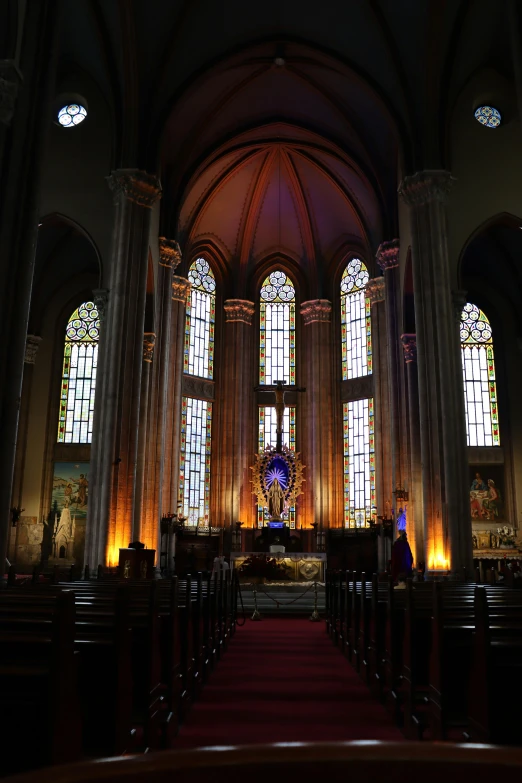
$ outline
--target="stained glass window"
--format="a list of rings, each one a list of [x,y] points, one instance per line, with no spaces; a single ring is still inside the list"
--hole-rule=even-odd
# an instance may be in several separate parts
[[[497,128],[501,123],[501,114],[497,108],[486,105],[477,108],[474,114],[475,118],[484,126],[490,128]]]
[[[346,528],[368,527],[371,519],[375,516],[376,511],[375,502],[375,458],[374,435],[374,419],[373,398],[348,402],[343,404],[344,477],[344,523]]]
[[[215,292],[216,286],[215,279],[209,264],[204,258],[197,258],[190,267],[188,277],[192,287],[190,300],[186,312],[184,358],[184,372],[188,374],[213,379],[214,337],[215,307]]]
[[[274,406],[259,406],[259,413],[258,446],[260,453],[268,445],[276,446],[276,412]],[[295,451],[296,411],[295,405],[285,408],[283,419],[283,445],[285,445],[293,451]],[[264,509],[258,505],[258,527],[263,527],[269,518]],[[291,529],[295,529],[296,510],[294,506],[288,510],[288,522]]]
[[[84,121],[87,116],[87,110],[82,105],[73,103],[62,107],[58,113],[58,123],[63,127],[75,127]]]
[[[180,473],[178,502],[188,525],[209,524],[210,482],[212,403],[189,397],[182,397]]]
[[[369,279],[368,271],[364,263],[358,258],[352,258],[348,264],[343,274],[341,282],[341,328],[342,350],[342,374],[343,380],[365,376],[372,373],[371,316],[369,299],[365,295],[365,287]]]
[[[290,384],[295,384],[295,288],[289,277],[283,271],[274,271],[264,281],[260,294],[260,384],[272,385],[276,381],[280,380]]]
[[[461,312],[460,331],[464,387],[467,442],[469,446],[500,446],[498,410],[493,343],[491,327],[485,313],[472,303],[467,303]]]
[[[66,329],[61,387],[57,442],[68,443],[91,443],[97,366],[99,331],[100,325],[98,313],[93,302],[85,302],[73,312]]]

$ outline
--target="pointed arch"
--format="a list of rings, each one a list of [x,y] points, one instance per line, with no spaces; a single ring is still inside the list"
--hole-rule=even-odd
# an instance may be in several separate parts
[[[484,312],[472,303],[467,302],[462,310],[460,322],[460,335],[462,354],[462,365],[464,388],[467,441],[468,446],[499,446],[500,442],[494,354],[492,329],[488,319]]]

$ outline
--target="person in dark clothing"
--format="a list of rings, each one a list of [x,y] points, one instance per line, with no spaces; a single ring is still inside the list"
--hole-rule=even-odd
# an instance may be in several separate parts
[[[407,539],[407,535],[405,531],[401,531],[398,537],[393,544],[391,556],[391,573],[393,581],[397,582],[399,574],[405,574],[410,578],[413,564],[413,556]]]

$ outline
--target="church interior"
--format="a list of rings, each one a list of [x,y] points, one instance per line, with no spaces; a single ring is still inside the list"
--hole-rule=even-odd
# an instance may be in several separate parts
[[[259,781],[315,773],[334,781],[432,781],[470,774],[475,782],[522,773],[522,478],[522,240],[522,6],[515,0],[374,0],[241,4],[228,0],[0,0],[0,660],[1,776],[21,783],[165,780]]]

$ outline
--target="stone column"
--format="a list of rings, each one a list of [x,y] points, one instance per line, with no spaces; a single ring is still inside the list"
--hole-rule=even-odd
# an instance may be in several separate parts
[[[166,397],[165,444],[165,461],[162,486],[162,506],[160,510],[161,514],[170,512],[177,513],[178,505],[180,448],[181,408],[186,307],[191,288],[191,284],[187,278],[173,276],[171,287],[172,306],[170,328],[170,340],[168,364],[168,379]]]
[[[340,422],[340,401],[335,404],[332,347],[333,343],[331,314],[333,305],[328,300],[311,300],[301,304],[301,313],[303,320],[304,375],[306,391],[303,395],[304,419],[306,423],[304,437],[303,460],[306,466],[306,482],[304,487],[306,506],[312,510],[313,518],[305,522],[317,522],[324,527],[339,527],[343,525],[342,456],[335,444],[343,441],[334,437],[334,420]],[[343,433],[339,423],[338,432]]]
[[[370,301],[371,311],[372,350],[374,402],[374,409],[376,497],[377,516],[385,516],[390,513],[393,486],[391,468],[391,443],[388,411],[389,389],[386,312],[385,305],[385,277],[372,278],[367,284],[365,292]],[[378,566],[380,571],[385,569],[390,556],[389,547],[383,535],[378,538]]]
[[[148,263],[151,208],[160,196],[160,185],[157,178],[139,170],[121,169],[110,174],[109,184],[115,198],[115,216],[111,265],[110,294],[106,321],[100,333],[100,347],[102,354],[101,383],[97,383],[95,408],[97,412],[94,423],[91,474],[91,490],[86,533],[86,561],[92,568],[101,563],[117,564],[119,547],[126,547],[132,537],[132,529],[135,516],[139,421],[141,400],[146,286]]]
[[[421,561],[426,562],[424,536],[422,493],[422,482],[419,407],[418,375],[417,368],[417,347],[415,334],[403,334],[401,338],[406,366],[408,395],[408,413],[410,477],[408,484],[407,525],[407,534],[414,557],[416,566]]]
[[[150,430],[149,405],[149,392],[151,377],[151,367],[153,360],[156,337],[154,333],[145,332],[143,339],[143,364],[141,378],[140,407],[139,418],[138,447],[135,486],[135,499],[133,511],[132,536],[132,542],[138,539],[151,548],[144,512],[144,486],[146,470],[146,462],[148,439]]]
[[[171,419],[171,412],[167,408],[171,332],[173,271],[181,261],[181,252],[177,241],[159,237],[159,262],[156,281],[155,321],[157,332],[150,386],[147,453],[145,472],[144,493],[142,507],[142,541],[150,548],[155,547],[159,553],[161,542],[160,521],[162,512],[175,509],[164,509],[163,488],[164,475],[170,476],[172,455],[170,449],[166,449],[166,428]]]
[[[400,246],[398,238],[379,245],[376,257],[377,262],[384,274],[386,297],[385,303],[387,338],[387,363],[389,383],[388,387],[389,391],[387,420],[390,429],[391,485],[392,492],[399,486],[403,486],[403,478],[401,474],[401,432],[400,365],[402,364],[401,349],[399,342],[398,324],[399,276],[399,262]],[[398,512],[396,507],[395,511],[396,517]]]
[[[24,369],[19,421],[15,460],[12,492],[11,507],[22,507],[23,495],[23,483],[28,442],[29,409],[31,397],[33,378],[33,369],[36,361],[36,357],[42,338],[38,336],[28,334],[26,340],[26,346],[24,364]],[[13,563],[16,528],[10,527],[10,541],[8,549],[8,557]]]
[[[254,520],[254,499],[252,492],[250,467],[255,449],[253,439],[254,426],[252,418],[253,412],[253,371],[252,324],[255,306],[250,300],[230,299],[224,302],[225,319],[223,344],[224,348],[223,368],[220,393],[220,438],[218,463],[214,472],[217,489],[214,513],[215,524],[229,526],[241,521],[250,527]],[[216,518],[217,508],[221,513],[223,518]]]
[[[0,249],[0,310],[2,321],[2,339],[0,343],[0,496],[0,580],[3,573],[10,522],[10,508],[24,365],[24,359],[33,277],[39,210],[38,200],[43,154],[51,121],[51,111],[57,60],[57,43],[60,33],[60,0],[43,0],[26,4],[23,20],[23,36],[19,62],[0,60]]]
[[[417,346],[424,530],[428,570],[436,575],[449,571],[458,576],[464,566],[471,572],[472,562],[471,526],[469,516],[465,425],[459,335],[453,312],[447,242],[445,202],[454,180],[447,171],[423,171],[404,179],[398,190],[410,209]]]

